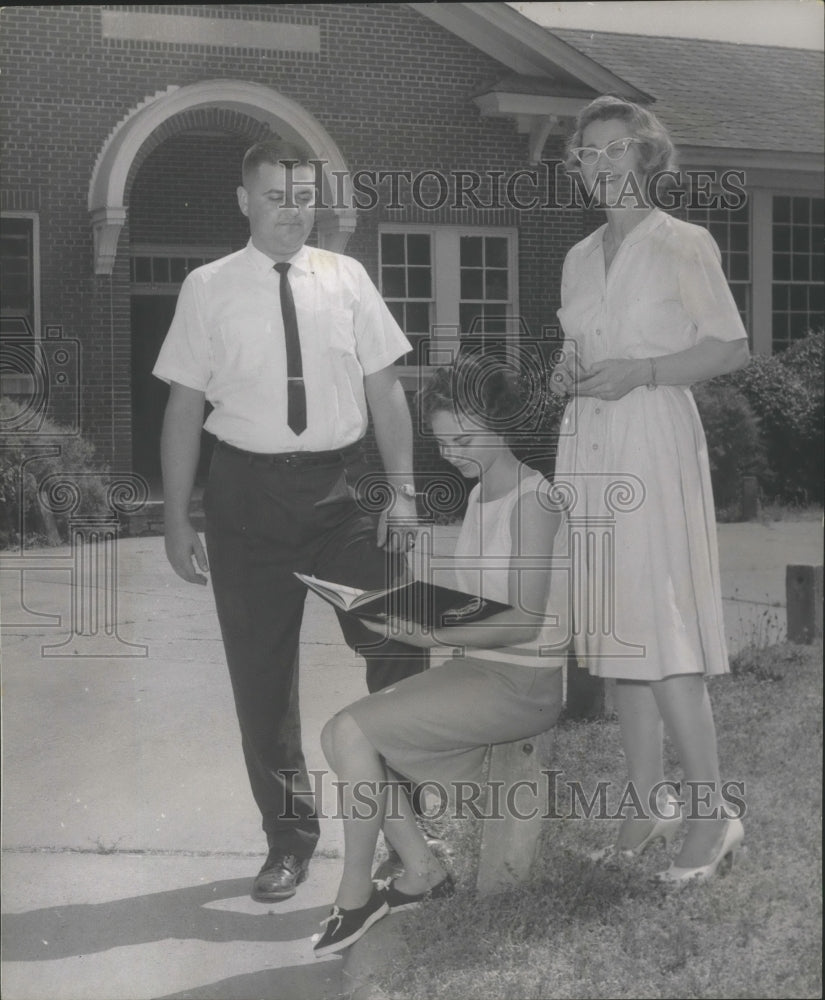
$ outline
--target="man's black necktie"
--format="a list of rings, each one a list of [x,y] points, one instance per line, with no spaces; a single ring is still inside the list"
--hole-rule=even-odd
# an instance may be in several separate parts
[[[300,340],[294,300],[288,278],[290,263],[282,262],[274,265],[280,276],[280,300],[285,336],[287,371],[288,425],[295,434],[299,435],[306,429],[307,419],[306,396],[303,375]]]

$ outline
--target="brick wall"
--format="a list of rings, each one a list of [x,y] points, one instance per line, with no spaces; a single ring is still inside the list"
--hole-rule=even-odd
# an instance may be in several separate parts
[[[244,148],[260,134],[260,123],[227,109],[167,122],[140,153],[127,186],[129,221],[122,231],[113,275],[95,276],[86,196],[95,161],[108,135],[130,110],[157,91],[217,78],[253,81],[271,88],[307,108],[333,136],[351,169],[466,169],[511,171],[526,166],[527,143],[509,121],[481,118],[470,97],[478,88],[503,76],[507,69],[403,4],[279,4],[107,8],[114,10],[292,22],[320,27],[321,52],[279,52],[102,39],[100,6],[9,7],[4,10],[0,49],[4,73],[2,104],[5,119],[2,190],[3,205],[26,201],[40,212],[41,323],[58,323],[83,342],[81,398],[83,429],[107,460],[124,469],[131,462],[130,316],[129,243],[196,243],[241,245],[247,234],[235,203],[239,159]],[[522,315],[533,333],[554,322],[563,253],[582,235],[581,213],[555,210],[422,213],[409,205],[392,213],[382,206],[362,214],[346,251],[362,261],[373,278],[377,277],[377,226],[387,219],[518,226]]]

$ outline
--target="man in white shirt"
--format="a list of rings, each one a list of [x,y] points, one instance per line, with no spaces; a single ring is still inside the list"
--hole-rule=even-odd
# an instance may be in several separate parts
[[[161,440],[167,556],[176,573],[189,583],[206,584],[203,573],[210,570],[253,794],[261,811],[270,852],[253,886],[253,897],[264,902],[289,898],[305,876],[320,831],[302,753],[298,704],[298,650],[306,589],[292,575],[297,570],[364,588],[383,587],[392,573],[393,554],[404,550],[404,539],[392,521],[409,526],[415,519],[411,419],[393,363],[411,348],[362,266],[352,258],[304,246],[314,222],[315,171],[303,152],[268,139],[247,151],[237,201],[251,228],[246,248],[191,272],[182,285],[175,316],[153,372],[171,385]],[[372,692],[426,668],[426,655],[396,642],[379,643],[354,617],[339,615],[344,638],[351,646],[366,645],[367,687]],[[368,410],[384,468],[395,489],[394,502],[377,524],[359,508],[345,476],[368,425]],[[208,559],[187,515],[198,462],[205,399],[214,407],[204,426],[217,438],[205,500]]]

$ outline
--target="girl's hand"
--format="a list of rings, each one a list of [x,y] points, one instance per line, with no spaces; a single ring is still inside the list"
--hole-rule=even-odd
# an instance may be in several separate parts
[[[405,619],[388,616],[385,620],[380,622],[361,618],[360,620],[365,627],[375,633],[398,641],[423,648],[429,648],[440,645],[431,632],[424,632],[421,625]]]
[[[359,618],[359,620],[364,627],[377,634],[384,635],[388,634],[389,630],[389,620],[379,622],[371,619]]]
[[[594,364],[578,376],[577,390],[580,395],[596,397],[605,400],[616,400],[621,398],[633,389],[646,384],[651,374],[650,363],[645,359],[609,359]]]

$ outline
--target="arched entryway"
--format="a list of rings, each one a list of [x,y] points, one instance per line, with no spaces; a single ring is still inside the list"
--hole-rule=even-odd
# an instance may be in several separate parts
[[[183,88],[172,88],[147,99],[131,111],[112,132],[97,159],[89,191],[89,207],[95,239],[95,273],[111,275],[120,256],[129,257],[130,366],[132,467],[154,486],[160,482],[159,433],[168,389],[150,374],[172,316],[180,283],[190,268],[244,246],[248,235],[246,221],[238,211],[235,194],[243,150],[268,134],[304,139],[324,166],[326,186],[324,201],[329,207],[319,212],[314,242],[341,252],[355,226],[355,211],[333,203],[332,192],[347,192],[349,177],[345,163],[334,141],[311,115],[294,102],[261,85],[239,81],[208,81]],[[200,476],[204,474],[212,443],[204,435]]]

